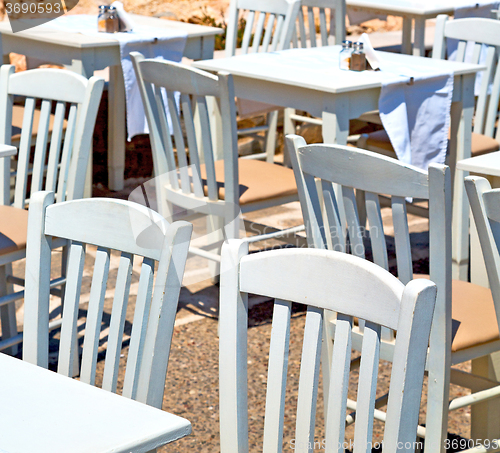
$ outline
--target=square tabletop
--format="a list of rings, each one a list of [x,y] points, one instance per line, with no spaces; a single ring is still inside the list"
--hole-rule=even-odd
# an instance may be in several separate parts
[[[45,452],[82,453],[148,451],[185,436],[191,432],[191,425],[188,420],[138,402],[78,381],[12,357],[0,353],[0,402],[4,410],[0,411],[0,452],[41,453]]]

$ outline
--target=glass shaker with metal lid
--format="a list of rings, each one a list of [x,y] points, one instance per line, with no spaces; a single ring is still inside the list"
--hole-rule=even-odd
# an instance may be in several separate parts
[[[352,42],[345,39],[342,43],[342,49],[339,56],[340,59],[339,64],[340,69],[345,70],[349,70],[352,51]]]
[[[98,32],[106,32],[106,20],[109,14],[108,11],[108,6],[106,5],[100,5],[99,7],[98,20]]]
[[[119,31],[119,21],[118,14],[115,6],[109,6],[108,10],[108,14],[109,14],[106,20],[106,32],[109,33],[115,33]]]
[[[353,51],[351,57],[351,64],[350,69],[356,71],[362,71],[366,70],[366,56],[364,50],[364,46],[362,42],[357,42],[353,44]]]

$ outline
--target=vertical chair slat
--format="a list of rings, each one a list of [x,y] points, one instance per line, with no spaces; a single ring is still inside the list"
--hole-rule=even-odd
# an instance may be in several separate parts
[[[329,249],[341,252],[345,252],[346,242],[346,234],[340,220],[335,194],[332,183],[331,182],[322,180],[323,206],[325,210],[325,215],[326,221],[324,226],[330,231],[328,235],[326,230],[325,233]]]
[[[359,381],[357,397],[356,422],[354,438],[354,453],[371,453],[371,445],[373,430],[373,421],[375,405],[380,348],[381,330],[380,326],[369,322],[365,322],[361,355],[361,360],[359,374]]]
[[[108,337],[108,341],[103,378],[102,388],[109,391],[116,392],[119,364],[123,338],[123,334],[128,301],[133,262],[133,256],[128,253],[122,253],[120,260],[116,282],[115,292]]]
[[[487,68],[482,74],[481,85],[476,107],[476,111],[474,121],[474,133],[484,133],[486,118],[486,111],[488,103],[488,93],[494,65],[494,60],[496,51],[495,47],[491,46],[487,50],[486,60],[484,62]],[[498,110],[498,104],[496,104],[495,111],[496,113]]]
[[[354,255],[365,259],[365,250],[363,242],[363,234],[360,227],[355,195],[353,188],[342,186],[342,193],[349,237],[351,252]]]
[[[183,193],[191,193],[191,188],[186,151],[179,115],[177,113],[177,106],[173,92],[167,92],[167,97],[168,107],[172,123],[173,130],[178,162],[179,162],[179,170],[181,182],[181,189]]]
[[[329,391],[327,412],[328,416],[325,427],[326,437],[326,447],[327,451],[337,451],[337,446],[344,442],[346,410],[352,343],[351,333],[353,322],[352,317],[338,313],[337,318],[336,325],[330,374]]]
[[[27,98],[25,104],[20,143],[19,148],[17,171],[14,200],[14,207],[24,209],[25,207],[26,189],[27,183],[29,162],[31,147],[33,121],[35,106],[35,98]]]
[[[274,24],[276,18],[274,14],[269,14],[267,18],[267,23],[265,26],[265,31],[264,36],[262,40],[262,52],[268,52],[273,32]],[[256,32],[254,38],[254,44],[253,48],[254,52],[258,52],[260,41],[261,36]],[[265,17],[265,13],[261,12],[259,18],[259,25],[260,23],[260,18]],[[274,43],[273,40],[271,51],[275,50]],[[259,38],[257,41],[257,37]]]
[[[303,10],[303,8],[300,8],[298,17],[299,19],[300,41],[301,41],[302,48],[306,48],[307,46],[307,36],[305,26],[305,20]]]
[[[322,323],[323,317],[323,310],[315,307],[309,306],[307,312],[302,351],[298,395],[296,426],[296,443],[299,452],[301,446],[309,446],[314,444],[314,432],[320,363],[323,327]],[[311,451],[307,447],[304,452]]]
[[[181,94],[181,101],[188,146],[189,151],[190,167],[192,174],[191,173],[194,194],[198,197],[204,197],[203,186],[201,180],[200,165],[199,152],[196,135],[192,105],[192,101],[189,95],[185,94]]]
[[[35,147],[35,153],[33,165],[31,185],[30,196],[39,191],[42,190],[45,170],[45,164],[47,149],[48,138],[52,103],[49,99],[42,100]]]
[[[464,41],[460,41],[458,44],[456,53],[456,57],[455,60],[459,62],[463,62],[465,58],[465,54],[466,48],[467,43]]]
[[[110,250],[98,247],[96,254],[89,300],[82,357],[80,378],[82,382],[95,385],[95,374],[101,327],[104,304],[110,264]]]
[[[413,274],[411,250],[406,205],[406,200],[401,197],[395,197],[393,196],[391,200],[393,225],[394,225],[394,231],[398,273],[398,277],[405,285],[413,278]]]
[[[305,188],[304,192],[305,196],[304,200],[301,199],[301,207],[304,212],[309,212],[310,221],[305,222],[305,226],[308,240],[309,247],[325,249],[327,245],[325,226],[322,222],[322,208],[316,186],[315,178],[311,175],[304,173],[302,175]]]
[[[365,192],[365,200],[367,217],[369,224],[370,239],[372,247],[373,259],[374,262],[388,271],[388,257],[381,212],[378,195],[370,192]]]
[[[499,138],[499,134],[500,128],[497,128],[497,132],[496,135],[494,134],[496,125],[498,111],[498,107],[500,99],[500,59],[499,57],[494,73],[494,77],[492,85],[491,90],[490,98],[488,106],[488,111],[486,117],[486,122],[484,130],[484,134],[491,137]]]
[[[327,25],[325,8],[319,8],[320,29],[322,46],[327,46],[328,44],[328,30]]]
[[[208,108],[205,97],[201,96],[197,98],[197,104],[201,133],[201,143],[205,164],[208,194],[208,198],[211,200],[218,200],[218,193],[214,163],[214,156],[213,152],[211,131]]]
[[[45,190],[56,191],[57,178],[58,174],[58,166],[60,158],[62,139],[64,129],[65,103],[63,102],[57,102],[55,112],[49,150],[48,166],[45,186]]]
[[[251,41],[253,25],[255,17],[255,12],[253,11],[249,11],[247,16],[245,28],[243,37],[242,41],[241,50],[242,54],[247,54],[249,50],[250,42]]]
[[[316,33],[316,29],[314,15],[313,7],[308,7],[308,18],[309,36],[311,47],[317,47]]]
[[[147,330],[153,286],[154,268],[154,261],[145,257],[142,264],[136,301],[128,356],[122,395],[129,398],[135,399],[136,397],[141,364],[140,359],[142,357]]]
[[[58,366],[58,373],[62,374],[69,377],[72,376],[75,347],[75,341],[77,337],[77,323],[83,270],[84,266],[85,252],[85,247],[82,243],[72,242],[69,252],[68,274],[65,290],[63,314],[63,323],[61,331]]]
[[[478,64],[480,60],[481,52],[482,48],[482,44],[478,43],[474,43],[473,48],[471,59],[471,62],[475,64]]]
[[[259,12],[258,18],[253,38],[252,52],[256,53],[259,52],[259,48],[262,38],[262,33],[265,27],[266,13],[262,12]],[[264,35],[263,44],[263,52],[267,51],[267,47],[269,46],[270,40],[270,36],[267,34],[267,28]],[[267,43],[265,42],[267,37]]]
[[[335,21],[335,16],[337,12],[335,8],[330,8],[329,11],[330,11],[330,15],[329,36],[331,36],[331,39],[327,40],[328,44],[326,45],[341,44],[340,42],[336,42],[336,35],[337,33]],[[339,10],[338,14],[340,14]]]
[[[271,51],[275,51],[278,50],[278,46],[280,45],[280,40],[282,32],[284,25],[284,16],[280,15],[276,17],[276,26],[274,34],[272,40]],[[268,32],[272,34],[272,29]]]
[[[66,197],[66,193],[69,171],[71,163],[71,156],[73,147],[74,137],[76,129],[77,113],[77,104],[70,104],[65,136],[59,172],[56,200],[58,202],[65,201]]]
[[[281,450],[283,439],[284,413],[289,350],[290,332],[291,302],[276,300],[274,305],[269,355],[268,376],[266,399],[263,448],[263,452],[275,452]]]
[[[166,160],[168,168],[169,177],[169,181],[175,191],[179,189],[178,173],[176,169],[175,156],[173,148],[172,138],[168,124],[165,105],[163,100],[162,87],[160,86],[155,86],[154,95],[160,128],[162,143],[166,156]],[[173,116],[177,116],[179,114],[176,106]],[[158,177],[159,175],[154,175]]]

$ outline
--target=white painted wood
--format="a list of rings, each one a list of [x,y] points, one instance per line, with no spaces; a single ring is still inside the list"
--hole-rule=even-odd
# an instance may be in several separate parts
[[[82,363],[82,381],[94,384],[96,359],[106,288],[110,249],[122,251],[111,312],[102,388],[115,392],[132,269],[133,254],[145,257],[142,269],[145,273],[138,286],[137,309],[133,319],[139,324],[132,330],[129,353],[131,371],[126,370],[125,395],[156,407],[161,407],[171,340],[177,305],[192,228],[187,222],[168,223],[154,211],[132,202],[103,198],[76,200],[53,204],[53,192],[37,192],[31,201],[28,231],[29,238],[26,262],[25,318],[23,359],[47,368],[48,363],[50,242],[53,235],[72,241],[69,258],[68,277],[65,294],[58,371],[68,376],[72,374],[75,349],[76,327],[80,298],[80,290],[86,243],[98,246],[89,302],[87,325],[84,338],[84,351]],[[153,292],[154,261],[158,261],[158,272]]]
[[[425,361],[436,292],[435,285],[425,280],[412,281],[405,287],[399,280],[377,265],[350,255],[329,250],[307,249],[274,250],[248,255],[247,243],[242,240],[231,240],[223,246],[220,303],[220,380],[221,452],[248,452],[247,371],[247,292],[278,299],[273,316],[273,331],[269,357],[268,402],[275,403],[273,408],[266,407],[266,416],[273,415],[272,421],[265,420],[267,437],[274,440],[263,451],[281,451],[283,422],[281,416],[289,336],[290,306],[280,300],[299,301],[308,305],[301,364],[294,450],[305,452],[311,451],[314,434],[316,402],[320,358],[323,309],[338,312],[331,371],[328,375],[330,391],[326,419],[326,451],[337,451],[344,440],[351,348],[352,316],[364,317],[375,336],[364,349],[368,352],[362,360],[359,386],[363,397],[359,407],[360,415],[355,432],[356,439],[371,439],[371,428],[373,421],[374,393],[378,371],[378,355],[377,348],[380,332],[379,319],[398,330],[395,360],[392,371],[386,431],[390,445],[388,451],[397,452],[397,442],[415,440]],[[356,452],[365,449],[365,445],[361,445]],[[392,307],[392,313],[387,312],[388,306]],[[275,435],[269,435],[272,427]],[[386,316],[380,316],[381,309]]]
[[[139,84],[149,126],[153,153],[154,172],[158,182],[156,190],[160,213],[168,216],[171,210],[169,204],[206,216],[215,241],[239,237],[239,225],[241,210],[239,203],[240,191],[238,172],[238,165],[235,97],[232,77],[226,73],[215,75],[177,63],[145,59],[140,53],[131,53]],[[221,184],[216,181],[214,156],[207,98],[215,98],[220,108],[222,127],[221,149],[224,162],[224,197],[220,198],[219,189]],[[166,118],[158,101],[161,87],[167,91],[170,101],[169,109],[173,123],[173,143]],[[258,201],[245,209],[252,211],[297,200],[297,196],[265,200],[266,206],[260,206]],[[212,250],[213,255],[207,255],[205,250],[192,247],[189,252],[217,261],[220,256],[220,248]],[[173,92],[181,92],[180,110],[174,107]],[[211,275],[219,275],[217,262]],[[187,139],[186,143],[182,136],[183,124]],[[201,178],[200,168],[207,174]]]
[[[84,179],[98,107],[104,83],[102,79],[94,77],[89,80],[70,72],[51,69],[38,69],[15,74],[13,66],[5,65],[0,69],[1,88],[3,93],[0,97],[1,125],[3,143],[10,144],[11,140],[13,96],[26,96],[21,137],[19,144],[18,162],[14,190],[14,199],[12,205],[20,210],[28,207],[27,192],[31,151],[31,145],[35,144],[31,182],[30,196],[41,189],[50,189],[58,192],[57,201],[77,198],[83,195]],[[10,206],[10,159],[4,159],[1,185],[4,189],[2,203]],[[4,262],[12,262],[24,257],[22,249],[19,257],[19,251],[4,256]],[[57,105],[52,134],[49,130],[49,119],[53,101]],[[41,100],[40,118],[37,125],[33,124],[36,101]],[[70,111],[65,131],[63,125],[66,102]],[[32,144],[32,130],[36,125],[39,129],[35,140]],[[64,148],[61,156],[60,150],[61,140],[64,135]],[[49,152],[48,169],[45,163]],[[4,335],[3,340],[9,339],[9,335]]]
[[[231,57],[235,55],[239,28],[241,19],[246,20],[242,44],[240,51],[242,54],[283,50],[289,47],[294,31],[295,23],[301,5],[299,0],[252,1],[232,0],[230,5],[227,31],[226,36],[226,57]],[[265,152],[261,157],[265,157],[267,162],[274,162],[276,139],[277,112],[269,112],[267,116],[266,125]],[[238,129],[238,135],[244,135],[252,133],[252,129]],[[263,105],[262,113],[266,113],[269,109],[269,105]],[[249,47],[251,38],[253,42],[252,48]],[[257,21],[254,20],[257,13]]]
[[[331,247],[318,232],[325,229],[324,211],[321,204],[314,178],[321,178],[322,186],[341,183],[342,194],[349,193],[349,199],[344,195],[343,204],[347,219],[355,218],[356,203],[354,199],[353,189],[366,191],[366,207],[371,228],[377,226],[377,234],[369,234],[374,257],[382,267],[387,266],[387,251],[377,194],[391,195],[391,202],[395,241],[398,278],[405,284],[413,279],[413,271],[406,205],[406,197],[429,199],[430,218],[430,276],[440,289],[437,300],[430,343],[428,365],[430,380],[427,413],[426,441],[432,448],[442,445],[447,425],[449,374],[451,362],[451,185],[448,166],[431,165],[428,172],[404,164],[397,160],[372,152],[345,146],[320,144],[306,145],[302,137],[288,136],[286,140],[295,174],[307,233],[310,237],[309,244],[317,248]],[[382,330],[383,358],[391,361],[394,349],[394,338],[391,332]],[[363,324],[360,320],[359,331],[353,334],[353,347],[357,349],[363,347],[365,341]],[[353,236],[360,231],[359,222],[348,220],[348,230]],[[327,342],[331,342],[338,327],[332,325],[331,329],[325,329]],[[349,252],[364,257],[354,248]],[[358,239],[357,248],[362,251]],[[324,364],[332,359],[324,358]],[[365,400],[372,401],[368,395]]]

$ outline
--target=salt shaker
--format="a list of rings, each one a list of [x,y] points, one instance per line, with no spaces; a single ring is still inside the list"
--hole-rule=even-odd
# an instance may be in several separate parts
[[[109,14],[108,11],[108,6],[104,5],[100,5],[99,7],[98,20],[98,32],[106,32],[106,21]]]
[[[343,70],[349,70],[352,51],[352,42],[345,39],[342,43],[342,49],[339,55],[340,59],[339,64],[340,69]]]
[[[109,33],[115,33],[119,31],[119,21],[118,14],[115,6],[109,6],[108,11],[108,15],[106,21],[106,32]]]
[[[362,71],[366,70],[366,56],[364,52],[364,46],[362,42],[357,42],[353,44],[353,51],[351,55],[350,64],[350,69],[354,71]]]

